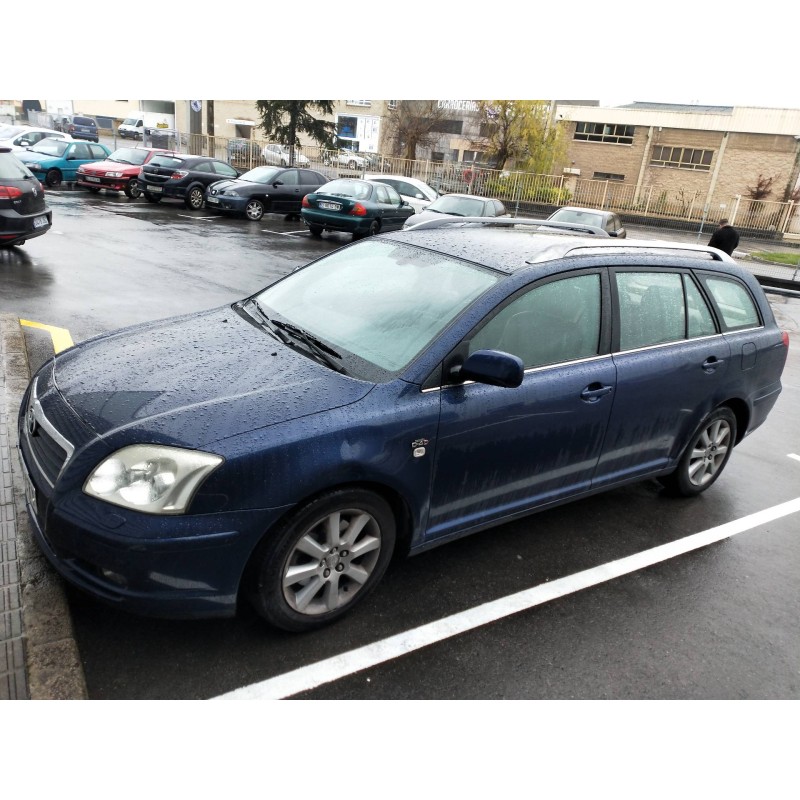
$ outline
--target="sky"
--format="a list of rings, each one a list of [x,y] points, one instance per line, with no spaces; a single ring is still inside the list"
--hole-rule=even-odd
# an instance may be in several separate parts
[[[487,5],[450,5],[440,10],[375,2],[361,12],[332,13],[326,0],[303,0],[301,13],[310,23],[276,29],[264,11],[268,5],[239,2],[234,15],[221,17],[214,37],[192,43],[192,25],[178,24],[175,37],[167,35],[171,21],[197,18],[199,7],[184,0],[172,0],[169,14],[131,22],[130,9],[107,12],[106,18],[82,22],[80,30],[60,45],[34,45],[27,35],[4,41],[4,64],[10,64],[9,50],[26,68],[14,71],[4,68],[0,88],[3,97],[71,97],[75,99],[298,99],[304,97],[391,99],[542,99],[599,100],[602,106],[636,101],[799,108],[800,100],[795,24],[777,25],[789,6],[762,2],[744,11],[701,0],[677,0],[654,8],[629,0],[608,4],[571,0],[568,11],[507,3],[496,10]],[[80,42],[107,39],[116,15],[120,27],[131,26],[132,38],[115,53],[112,45],[81,47]],[[4,15],[21,26],[30,23],[27,9],[4,9]],[[157,20],[158,35],[149,34]]]

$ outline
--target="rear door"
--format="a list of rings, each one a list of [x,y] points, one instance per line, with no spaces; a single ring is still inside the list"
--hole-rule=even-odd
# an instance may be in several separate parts
[[[688,269],[632,268],[612,270],[612,298],[614,305],[614,360],[617,370],[617,386],[608,431],[593,483],[596,487],[646,474],[665,467],[678,456],[692,432],[719,401],[730,367],[730,348],[719,328],[704,291]]]

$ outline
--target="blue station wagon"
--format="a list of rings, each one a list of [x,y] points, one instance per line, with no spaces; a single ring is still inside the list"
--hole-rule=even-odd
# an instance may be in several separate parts
[[[28,506],[38,543],[56,569],[71,583],[110,604],[144,614],[175,617],[232,615],[245,597],[270,624],[293,632],[311,629],[340,618],[374,589],[394,552],[414,553],[564,502],[636,481],[658,478],[670,492],[692,497],[710,488],[720,476],[736,444],[764,422],[778,397],[788,344],[757,281],[729,257],[712,248],[576,235],[574,231],[537,232],[540,221],[439,220],[343,246],[235,304],[102,335],[60,353],[36,373],[24,397],[18,422]]]

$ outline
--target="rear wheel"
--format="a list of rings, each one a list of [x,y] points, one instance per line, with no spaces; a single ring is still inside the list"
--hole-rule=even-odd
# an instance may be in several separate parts
[[[262,202],[256,199],[250,199],[245,208],[245,214],[250,221],[258,221],[263,217],[264,211],[264,206]]]
[[[151,203],[157,203],[161,201],[162,197],[154,195],[143,190],[143,194],[146,200]]]
[[[55,168],[51,168],[53,169],[48,170],[45,176],[45,182],[47,186],[51,187],[55,187],[60,185],[62,181],[63,177],[61,171]]]
[[[312,236],[319,237],[323,234],[323,227],[318,225],[312,225],[314,224],[308,226],[310,232]]]
[[[136,199],[141,196],[142,192],[138,184],[138,181],[133,177],[127,184],[124,189],[124,192],[127,197],[132,199]]]
[[[203,207],[204,199],[204,192],[202,187],[194,186],[188,192],[185,198],[185,205],[191,210],[198,210]]]
[[[736,417],[728,407],[720,407],[713,411],[701,424],[692,437],[674,472],[660,479],[663,485],[673,493],[685,496],[695,496],[709,488],[717,479],[727,463],[736,440],[737,425]]]
[[[377,494],[361,489],[339,489],[324,494],[303,507],[275,531],[268,534],[255,552],[249,573],[247,588],[250,598],[259,614],[276,627],[291,631],[311,630],[332,622],[345,614],[372,591],[387,568],[395,546],[396,524],[389,504]]]

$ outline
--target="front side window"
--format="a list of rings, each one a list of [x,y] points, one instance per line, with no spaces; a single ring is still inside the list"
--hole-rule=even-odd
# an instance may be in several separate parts
[[[503,351],[520,357],[527,368],[572,361],[597,355],[600,340],[601,298],[600,274],[593,273],[552,281],[536,287],[516,298],[493,317],[469,342],[469,353],[486,349]]]

